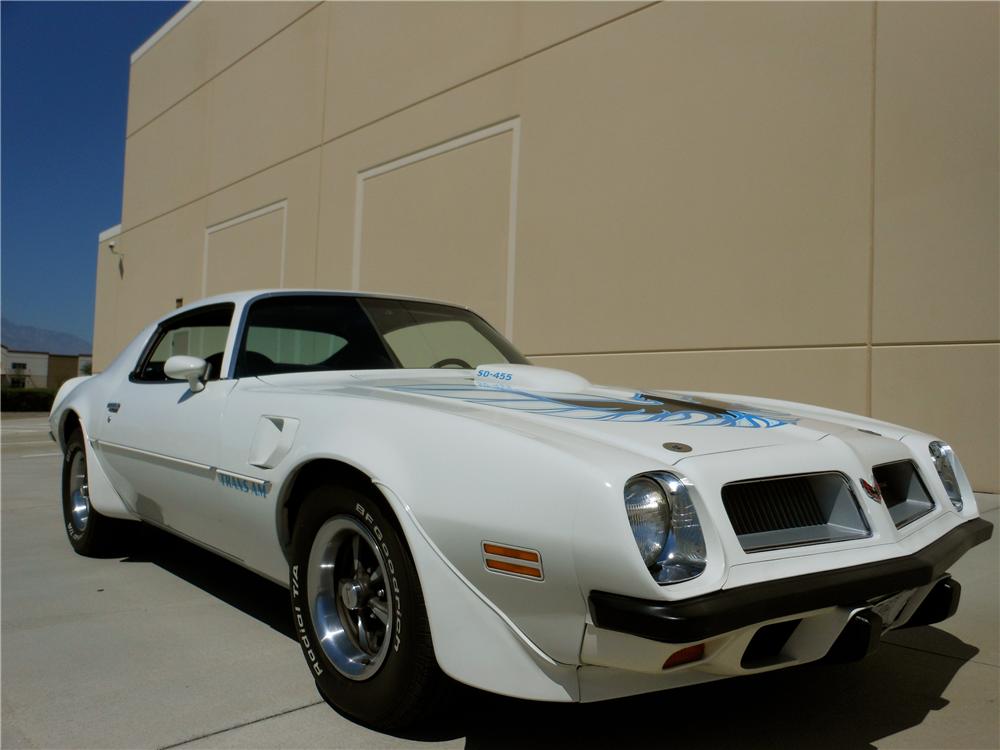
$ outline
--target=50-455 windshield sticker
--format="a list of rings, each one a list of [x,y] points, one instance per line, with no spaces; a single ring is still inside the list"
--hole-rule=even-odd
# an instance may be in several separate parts
[[[396,391],[461,400],[466,402],[555,417],[610,422],[655,422],[696,426],[717,426],[743,428],[772,428],[794,423],[796,419],[789,416],[755,410],[751,413],[738,405],[684,399],[680,397],[669,397],[638,392],[628,398],[581,394],[549,394],[505,388],[488,388],[443,384],[435,385],[393,386]]]

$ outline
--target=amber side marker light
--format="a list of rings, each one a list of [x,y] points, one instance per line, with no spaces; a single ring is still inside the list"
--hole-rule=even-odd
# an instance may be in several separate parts
[[[705,650],[705,644],[699,644],[686,647],[672,654],[664,663],[662,669],[666,670],[677,666],[701,660],[704,656]]]
[[[483,542],[482,547],[484,563],[488,570],[500,573],[543,580],[541,558],[539,551],[512,547],[490,542]]]

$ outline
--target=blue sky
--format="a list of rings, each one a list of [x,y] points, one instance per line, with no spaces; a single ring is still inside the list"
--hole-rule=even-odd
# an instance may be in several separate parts
[[[4,2],[0,6],[0,183],[0,256],[3,316],[18,323],[63,331],[92,340],[97,234],[120,221],[129,65],[130,54],[183,6],[183,2]]]

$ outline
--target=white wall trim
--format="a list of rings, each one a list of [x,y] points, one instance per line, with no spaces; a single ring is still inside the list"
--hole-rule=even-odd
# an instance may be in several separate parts
[[[210,236],[215,233],[280,210],[282,211],[282,227],[279,274],[279,288],[284,288],[284,280],[286,256],[287,220],[287,199],[283,199],[274,203],[263,206],[206,227],[203,248],[203,260],[201,293],[203,298],[207,296],[207,280],[208,260]]]
[[[121,234],[122,228],[121,223],[101,231],[98,236],[99,243],[103,243],[105,241]]]
[[[366,180],[507,132],[512,134],[506,275],[505,318],[504,329],[505,335],[510,338],[513,332],[513,312],[516,253],[516,241],[520,140],[520,117],[516,117],[497,124],[475,131],[358,172],[355,181],[355,194],[352,269],[352,289],[360,291],[362,250],[362,228],[364,205],[364,185]]]
[[[512,134],[510,185],[508,220],[507,268],[504,333],[508,340],[513,339],[514,306],[514,298],[516,275],[516,241],[518,200],[520,136],[520,117],[513,121],[511,130]]]
[[[129,64],[133,64],[147,52],[162,38],[175,27],[200,4],[201,0],[189,0],[189,2],[185,5],[138,48],[132,53]]]

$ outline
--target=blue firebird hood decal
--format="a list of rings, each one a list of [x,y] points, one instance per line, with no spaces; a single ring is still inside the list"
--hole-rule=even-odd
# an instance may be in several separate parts
[[[638,393],[627,399],[585,394],[551,394],[504,388],[442,384],[436,385],[391,386],[394,391],[447,398],[536,414],[566,418],[613,422],[658,422],[694,426],[714,426],[748,428],[771,428],[796,423],[796,419],[787,415],[760,412],[751,413],[734,404],[725,404],[704,400],[698,401],[679,396],[671,397]]]

